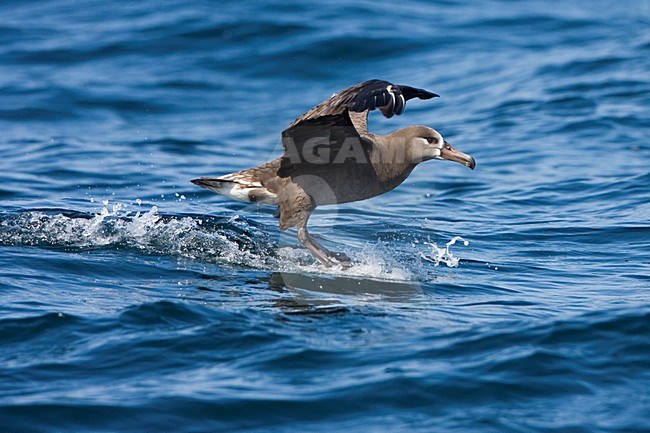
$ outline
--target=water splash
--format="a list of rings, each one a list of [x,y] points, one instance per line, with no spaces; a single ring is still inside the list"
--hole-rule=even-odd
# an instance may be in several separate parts
[[[462,241],[464,246],[468,246],[469,242],[459,236],[455,236],[450,241],[446,243],[444,248],[439,248],[435,242],[428,242],[424,244],[431,246],[431,255],[422,254],[421,257],[425,260],[435,264],[436,267],[441,263],[445,264],[449,267],[458,267],[460,259],[459,257],[455,257],[450,250],[450,247],[458,241]]]
[[[160,214],[156,205],[145,211],[128,212],[127,205],[116,203],[109,207],[109,200],[103,200],[101,210],[95,214],[74,211],[50,210],[30,210],[15,214],[0,215],[0,245],[26,245],[87,250],[102,249],[135,249],[148,254],[159,254],[226,263],[250,265],[260,260],[257,253],[262,250],[266,238],[252,226],[239,224],[234,219]]]
[[[379,244],[375,245],[367,244],[360,250],[356,252],[348,251],[354,264],[351,268],[344,268],[340,265],[336,265],[330,268],[325,268],[320,262],[316,262],[311,254],[305,248],[281,247],[277,249],[278,270],[285,272],[306,272],[316,274],[340,275],[348,277],[371,278],[380,280],[399,281],[411,281],[416,279],[416,275],[395,257],[388,248],[384,248]]]
[[[104,200],[97,200],[102,206],[97,213],[92,213],[55,209],[26,210],[18,213],[0,214],[0,245],[26,245],[77,251],[104,250],[136,250],[145,254],[164,255],[215,264],[242,266],[284,272],[339,275],[380,280],[412,281],[419,277],[408,269],[411,264],[393,256],[394,252],[389,246],[368,244],[359,250],[350,254],[356,265],[346,270],[339,266],[325,268],[311,256],[308,251],[297,244],[281,245],[270,236],[277,233],[276,227],[263,227],[238,215],[223,217],[199,215],[179,215],[161,214],[157,206],[153,205],[147,209],[140,199],[131,205]]]

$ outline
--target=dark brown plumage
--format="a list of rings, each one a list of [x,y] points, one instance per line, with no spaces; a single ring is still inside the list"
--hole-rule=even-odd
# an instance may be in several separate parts
[[[299,117],[282,134],[284,155],[257,167],[217,177],[208,177],[192,180],[195,184],[240,201],[278,205],[279,226],[282,231],[293,226],[298,229],[298,238],[326,267],[338,262],[346,267],[352,264],[345,254],[330,252],[310,237],[306,227],[309,216],[316,206],[357,201],[380,195],[396,187],[406,179],[418,163],[431,159],[447,159],[461,163],[473,169],[475,165],[473,158],[454,149],[434,129],[424,126],[410,126],[384,136],[369,133],[367,129],[368,112],[378,108],[386,118],[401,114],[407,101],[414,98],[429,99],[439,95],[421,89],[393,84],[380,80],[369,80],[339,92]]]

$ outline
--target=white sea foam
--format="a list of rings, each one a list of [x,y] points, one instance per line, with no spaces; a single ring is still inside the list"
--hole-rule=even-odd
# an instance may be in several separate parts
[[[280,247],[277,251],[277,264],[281,272],[303,272],[364,278],[371,278],[383,280],[410,281],[415,279],[415,275],[387,251],[383,251],[375,245],[366,245],[362,250],[350,255],[354,265],[348,268],[344,268],[340,265],[336,265],[330,268],[325,268],[321,263],[314,260],[313,256],[304,248]]]

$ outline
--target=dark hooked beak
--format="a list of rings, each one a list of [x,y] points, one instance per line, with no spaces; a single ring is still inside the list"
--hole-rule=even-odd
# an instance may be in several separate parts
[[[476,164],[474,158],[468,155],[457,150],[448,143],[449,142],[444,141],[444,144],[440,152],[440,159],[443,159],[452,161],[457,162],[466,166],[473,170]]]

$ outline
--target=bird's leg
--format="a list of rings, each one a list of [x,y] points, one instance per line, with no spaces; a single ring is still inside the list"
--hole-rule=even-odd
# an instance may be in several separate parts
[[[344,267],[347,268],[352,266],[351,260],[345,253],[332,251],[324,247],[314,239],[310,236],[311,241],[316,245],[322,250],[326,252],[327,256],[334,259],[338,262]]]
[[[310,237],[305,225],[298,227],[297,235],[298,239],[316,258],[322,262],[325,267],[330,267],[334,264],[332,262],[328,257],[328,251],[321,246]]]
[[[303,226],[298,228],[298,238],[303,245],[308,248],[313,255],[317,258],[327,267],[331,267],[333,264],[330,259],[334,259],[345,268],[351,267],[352,265],[351,259],[344,253],[340,253],[334,252],[324,247],[311,237],[307,231],[306,224]]]

